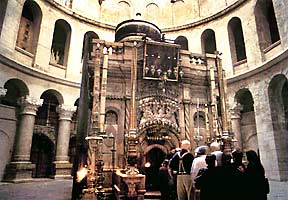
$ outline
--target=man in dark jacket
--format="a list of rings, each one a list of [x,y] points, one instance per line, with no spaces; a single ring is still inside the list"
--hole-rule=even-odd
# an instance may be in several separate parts
[[[191,175],[190,176],[190,171],[192,163],[194,158],[192,154],[189,152],[190,146],[190,142],[187,140],[183,140],[181,143],[181,151],[175,153],[171,159],[170,162],[169,166],[173,174],[177,174],[177,195],[179,200],[186,200],[184,199],[193,200],[193,193],[192,195],[193,179]]]
[[[219,181],[217,176],[218,174],[218,169],[219,168],[215,167],[216,156],[213,154],[211,155],[207,155],[205,159],[206,163],[207,163],[207,167],[201,168],[195,180],[195,187],[200,190],[200,199],[203,200],[209,200],[216,199],[215,196],[215,195],[219,193],[219,191],[216,186],[220,183],[218,183]]]

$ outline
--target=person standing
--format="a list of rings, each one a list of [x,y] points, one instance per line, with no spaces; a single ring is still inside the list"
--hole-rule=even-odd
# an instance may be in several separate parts
[[[237,187],[240,189],[235,188],[235,195],[239,198],[237,199],[241,199],[241,200],[246,198],[245,193],[243,193],[243,191],[247,191],[247,181],[245,172],[246,168],[242,161],[243,157],[243,152],[238,148],[232,152],[232,156],[233,160],[232,167],[234,168],[235,174],[235,178],[236,184],[235,182],[235,187]]]
[[[200,190],[200,200],[206,200],[217,199],[216,196],[219,192],[216,187],[218,184],[219,180],[217,174],[218,176],[218,169],[219,168],[215,167],[216,162],[216,156],[213,154],[209,155],[207,155],[205,159],[207,166],[207,167],[202,168],[198,173],[197,177],[195,179],[195,187]]]
[[[165,159],[162,163],[160,168],[159,171],[159,188],[161,195],[161,199],[164,200],[170,200],[171,198],[171,192],[169,183],[171,178],[169,172],[168,167],[168,163],[169,161]]]
[[[268,181],[265,177],[265,172],[264,168],[261,163],[260,159],[256,152],[252,150],[250,150],[246,152],[248,163],[246,170],[247,181],[248,195],[247,199],[256,200],[267,200],[267,193],[269,193],[269,185]]]
[[[210,145],[210,151],[212,155],[213,153],[216,157],[216,166],[219,167],[222,165],[221,159],[222,161],[222,156],[223,152],[220,149],[220,144],[217,142],[212,142]]]
[[[205,159],[208,152],[208,146],[200,146],[195,149],[196,157],[193,161],[191,168],[190,174],[191,174],[193,180],[195,179],[198,174],[199,170],[207,166]],[[197,200],[200,198],[200,191],[195,189],[194,184],[192,190],[194,195],[194,199]]]
[[[190,170],[191,170],[191,173],[190,173],[193,179],[193,181],[196,177],[200,169],[201,169],[207,166],[205,159],[208,152],[208,146],[202,146],[198,147],[196,154],[196,158],[194,159]]]
[[[174,174],[177,174],[177,192],[178,200],[183,200],[187,199],[189,200],[193,200],[193,198],[194,194],[192,194],[193,180],[192,176],[190,176],[190,171],[194,157],[189,151],[190,147],[190,142],[187,140],[183,140],[181,143],[181,151],[175,153],[173,157],[171,158],[169,166]]]
[[[233,167],[243,173],[245,172],[245,166],[242,161],[243,157],[243,152],[239,149],[235,149],[232,153],[233,162],[232,165]]]

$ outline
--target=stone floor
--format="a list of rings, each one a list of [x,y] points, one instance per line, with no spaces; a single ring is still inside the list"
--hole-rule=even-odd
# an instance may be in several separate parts
[[[19,183],[15,184],[7,183],[0,182],[0,200],[71,200],[72,180],[63,180],[41,179],[37,179],[32,182],[26,183]],[[270,181],[270,187],[271,191],[268,196],[268,200],[288,200],[288,182],[281,182]]]
[[[268,196],[268,200],[287,200],[288,198],[288,182],[282,182],[270,181],[270,194]]]
[[[71,198],[72,184],[72,180],[62,180],[42,179],[37,179],[39,180],[28,183],[19,183],[15,184],[9,183],[5,183],[1,182],[0,185],[0,200],[70,200]]]

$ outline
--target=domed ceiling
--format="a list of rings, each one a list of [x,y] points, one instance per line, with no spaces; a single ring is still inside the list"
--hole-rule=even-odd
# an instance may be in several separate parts
[[[125,20],[131,19],[135,17],[136,13],[141,13],[143,19],[155,24],[161,28],[178,26],[194,22],[200,19],[207,17],[216,13],[233,4],[238,1],[244,1],[242,0],[200,0],[202,1],[196,0],[54,0],[80,14],[93,20],[112,25],[116,25]]]

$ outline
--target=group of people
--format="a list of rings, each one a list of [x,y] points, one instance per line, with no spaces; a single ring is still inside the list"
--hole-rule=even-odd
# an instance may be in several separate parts
[[[265,176],[265,171],[256,152],[252,150],[246,151],[247,165],[243,165],[243,152],[239,149],[235,150],[232,152],[224,152],[220,151],[220,145],[216,142],[211,143],[210,147],[206,146],[202,146],[197,148],[194,155],[190,152],[190,142],[184,139],[181,143],[181,149],[176,152],[170,160],[165,160],[159,170],[159,175],[161,184],[160,189],[162,200],[199,200],[209,200],[214,199],[229,200],[233,199],[238,200],[266,200],[269,192],[269,185],[268,180]]]

